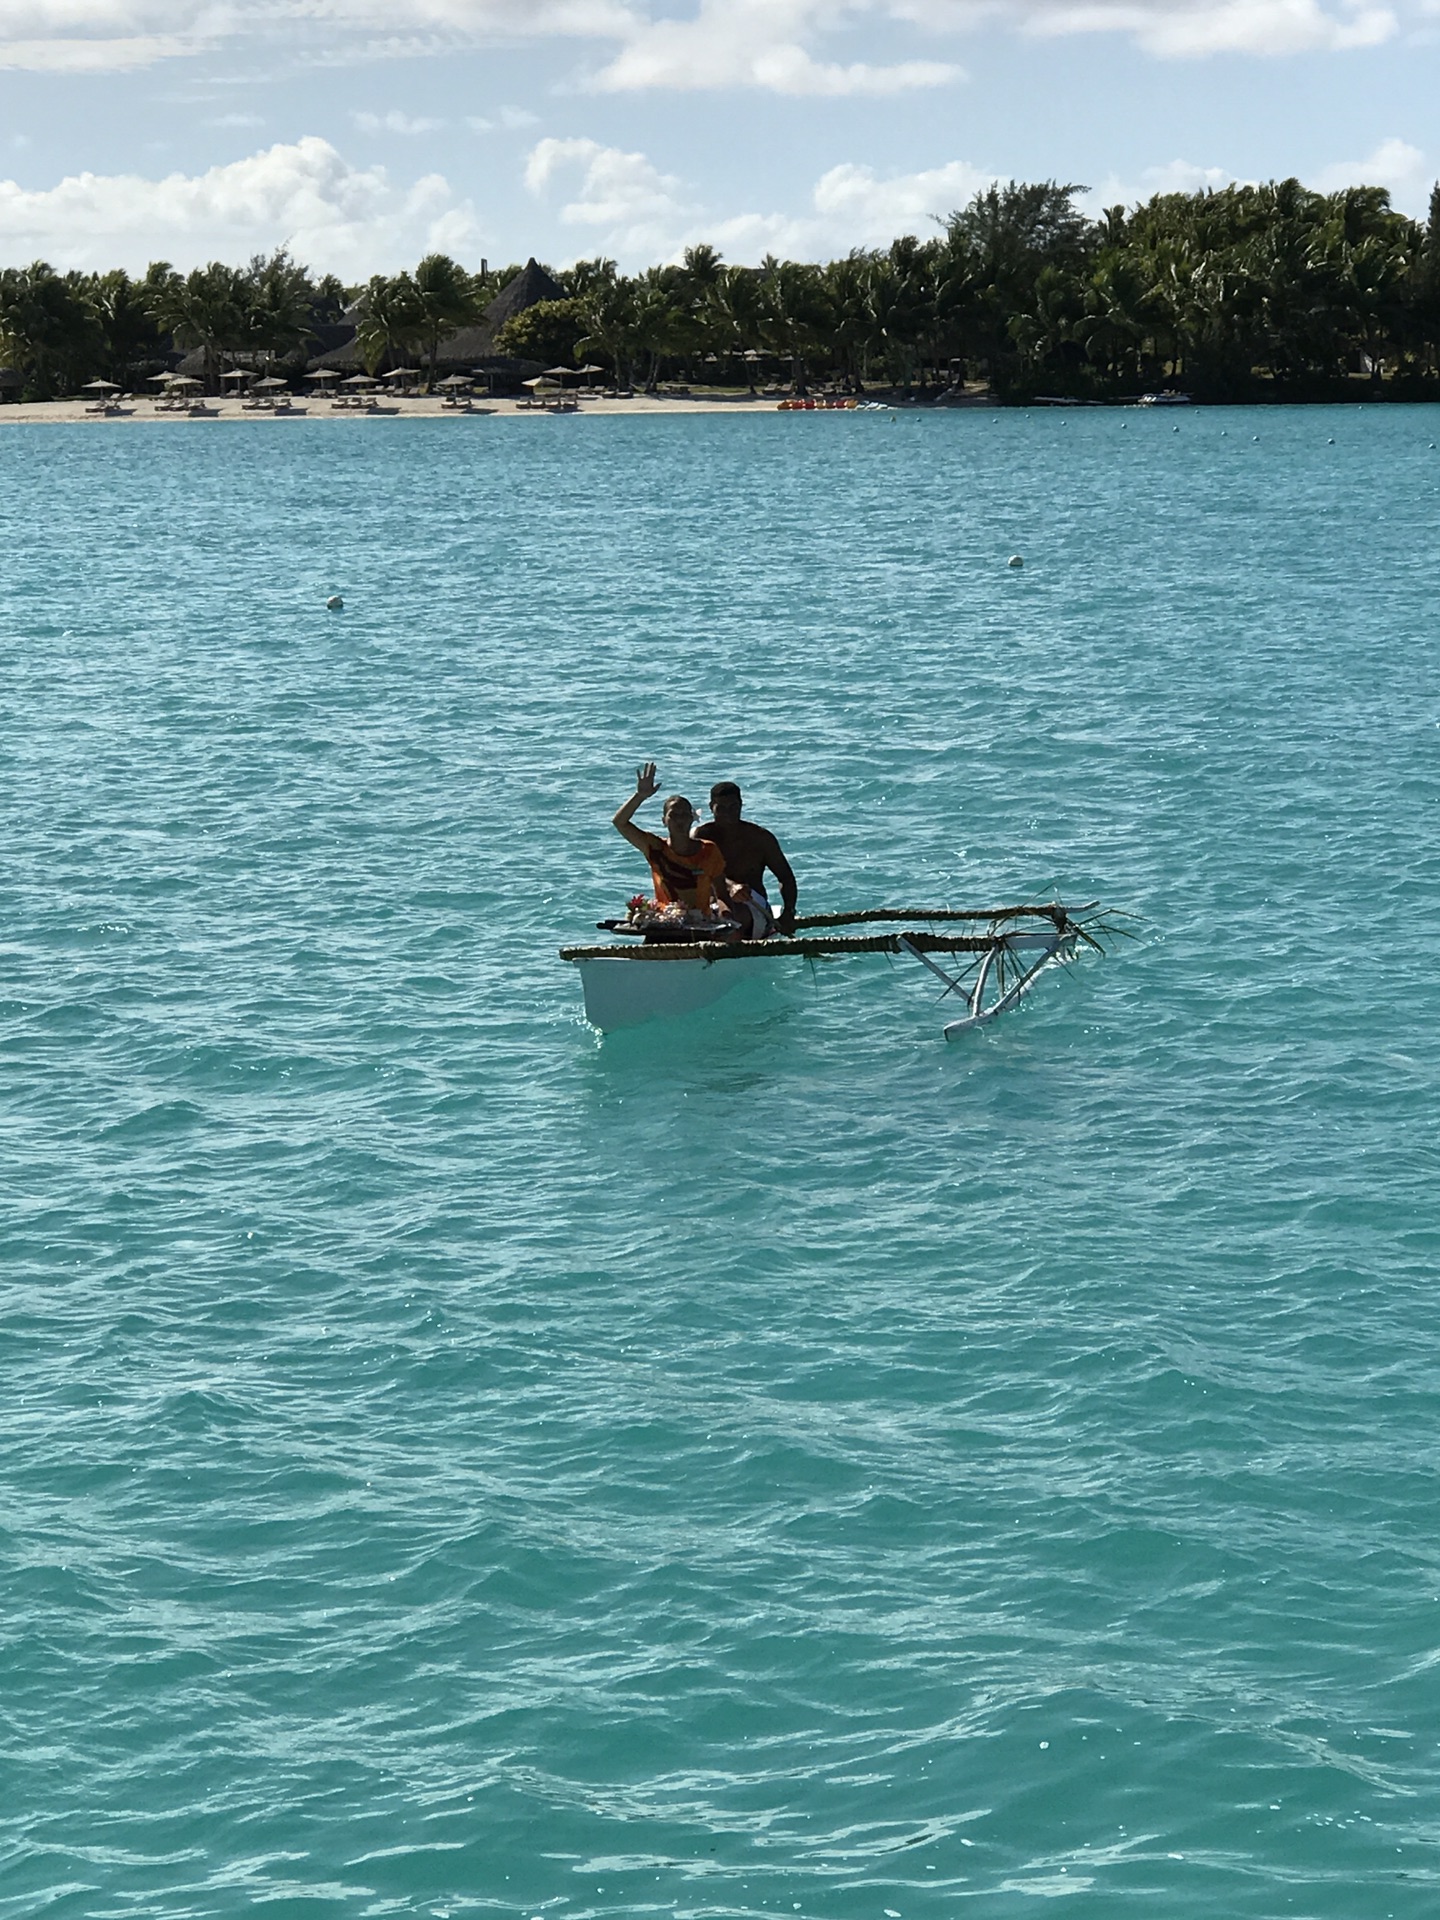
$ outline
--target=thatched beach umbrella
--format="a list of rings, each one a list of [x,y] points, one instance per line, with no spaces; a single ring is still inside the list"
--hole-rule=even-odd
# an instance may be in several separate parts
[[[84,384],[83,390],[104,393],[116,392],[121,390],[117,383],[102,379],[96,379]]]
[[[248,380],[251,376],[250,370],[234,368],[223,371],[220,376],[221,382],[235,382]]]
[[[470,388],[473,384],[473,376],[459,373],[455,373],[437,382],[437,389],[451,389]]]
[[[273,391],[288,387],[288,382],[278,377],[269,376],[258,380],[255,384],[257,390]]]
[[[374,377],[364,373],[358,373],[347,378],[343,383],[346,387],[361,388],[374,388],[378,383]]]

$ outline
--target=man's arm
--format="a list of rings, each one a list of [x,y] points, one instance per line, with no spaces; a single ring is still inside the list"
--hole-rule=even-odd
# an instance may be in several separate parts
[[[655,762],[646,762],[638,769],[635,794],[619,808],[613,817],[612,824],[623,837],[642,852],[646,851],[650,836],[633,824],[633,816],[639,806],[658,791],[659,785]]]
[[[772,872],[780,883],[782,898],[782,910],[777,920],[778,930],[787,937],[794,934],[798,888],[796,877],[776,837],[767,831],[766,867]]]

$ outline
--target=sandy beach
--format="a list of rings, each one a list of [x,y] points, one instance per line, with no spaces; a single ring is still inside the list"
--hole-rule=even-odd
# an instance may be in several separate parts
[[[557,409],[511,398],[476,398],[469,410],[448,405],[441,396],[398,397],[382,396],[373,408],[335,407],[326,397],[298,396],[289,408],[255,410],[233,396],[208,397],[192,411],[160,410],[153,397],[139,396],[103,413],[79,399],[0,405],[0,424],[80,424],[100,426],[139,423],[184,425],[206,420],[249,422],[320,420],[356,421],[426,417],[463,421],[484,415],[542,419],[555,416]],[[589,414],[661,414],[776,410],[777,398],[741,395],[694,396],[648,395],[611,399],[576,391],[574,412]]]

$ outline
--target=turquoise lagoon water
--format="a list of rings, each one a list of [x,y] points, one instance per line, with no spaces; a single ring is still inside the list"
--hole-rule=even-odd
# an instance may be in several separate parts
[[[1433,1916],[1440,1908],[1440,1375],[1438,437],[1433,413],[1403,410],[446,421],[6,430],[0,440],[3,849],[0,1916],[809,1916],[1116,1916]],[[1135,944],[1064,971],[998,1029],[947,1047],[931,976],[881,959],[816,968],[678,1023],[598,1040],[557,957],[644,877],[607,819],[651,755],[669,790],[736,776],[800,869],[804,906],[1094,898],[1141,916]]]

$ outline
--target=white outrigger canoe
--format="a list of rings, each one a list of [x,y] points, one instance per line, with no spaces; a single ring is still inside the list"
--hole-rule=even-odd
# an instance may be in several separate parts
[[[871,953],[906,954],[933,972],[944,984],[944,995],[958,994],[967,1011],[942,1029],[947,1040],[984,1027],[1018,1003],[1048,966],[1071,959],[1082,945],[1100,951],[1104,935],[1118,931],[1091,906],[1073,912],[1057,904],[970,910],[884,908],[800,917],[794,936],[742,942],[686,936],[679,928],[660,939],[640,928],[633,930],[634,943],[563,947],[559,956],[579,970],[587,1020],[604,1033],[694,1011],[717,1000],[754,969],[794,958],[816,960]],[[630,932],[623,922],[600,922],[604,931]],[[832,930],[861,927],[878,930],[843,933]]]

